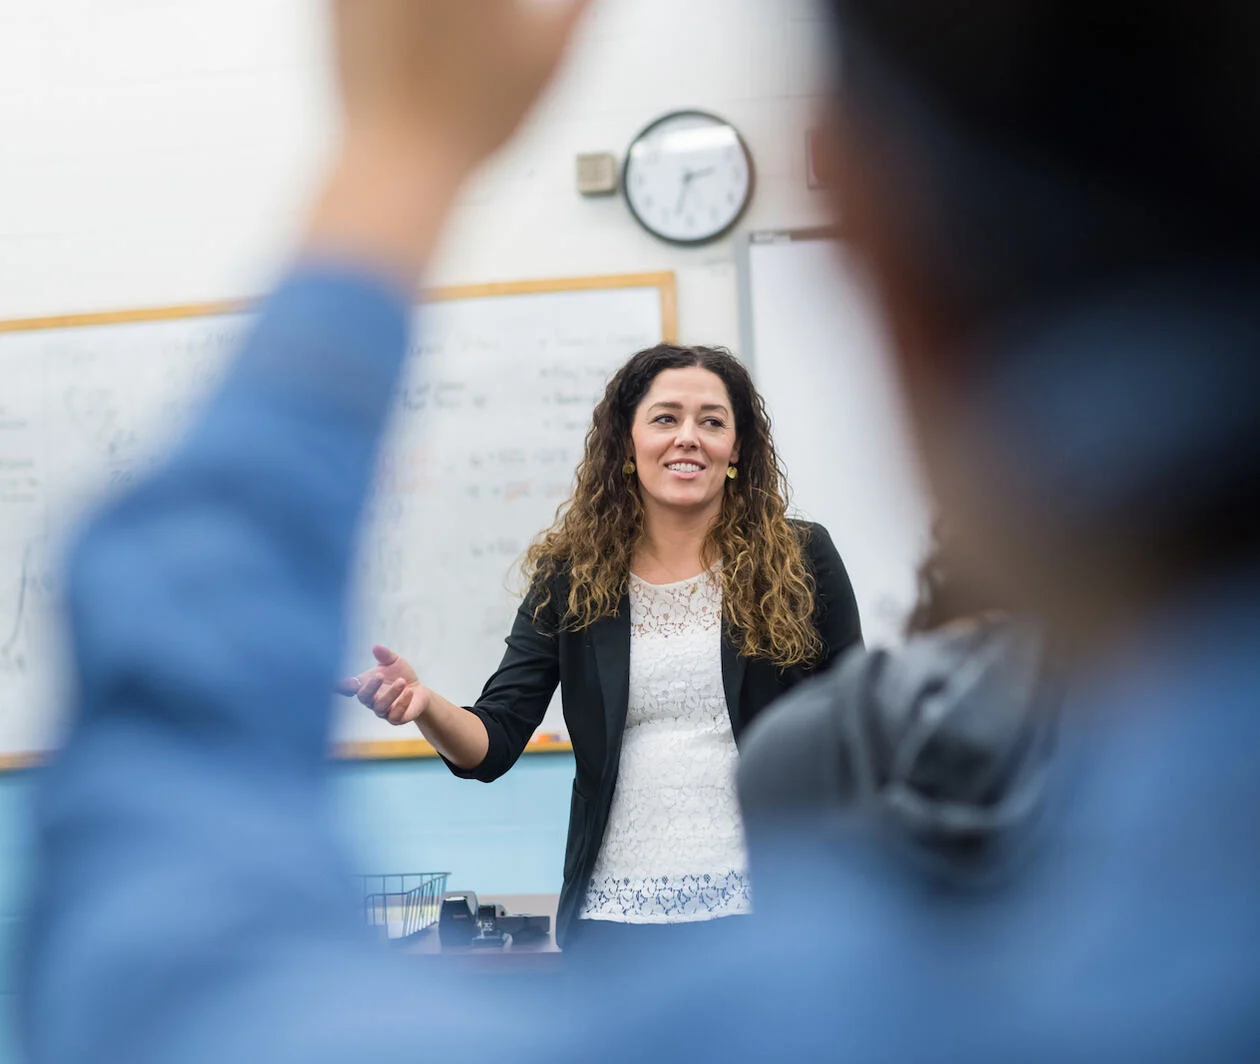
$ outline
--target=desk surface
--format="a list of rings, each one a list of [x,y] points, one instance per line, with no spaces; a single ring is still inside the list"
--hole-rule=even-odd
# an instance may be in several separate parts
[[[436,925],[417,936],[406,953],[422,958],[426,963],[438,963],[461,971],[480,973],[515,973],[558,972],[561,966],[561,952],[553,940],[559,894],[477,895],[480,904],[501,903],[509,914],[549,915],[553,932],[541,940],[513,943],[502,949],[441,948]]]

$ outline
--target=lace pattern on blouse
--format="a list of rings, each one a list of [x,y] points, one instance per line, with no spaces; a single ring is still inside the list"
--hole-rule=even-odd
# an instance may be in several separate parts
[[[581,917],[640,923],[686,922],[751,911],[746,852],[735,786],[737,755],[721,675],[721,589],[716,570],[674,584],[654,585],[630,576],[631,642],[629,700],[617,783],[604,840],[588,888]]]

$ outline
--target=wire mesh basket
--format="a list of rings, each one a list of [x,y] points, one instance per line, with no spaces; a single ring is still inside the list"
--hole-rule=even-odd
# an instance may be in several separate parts
[[[369,926],[375,929],[380,936],[391,941],[408,941],[437,922],[442,896],[445,891],[449,872],[435,873],[403,873],[357,876],[362,886],[364,916]]]

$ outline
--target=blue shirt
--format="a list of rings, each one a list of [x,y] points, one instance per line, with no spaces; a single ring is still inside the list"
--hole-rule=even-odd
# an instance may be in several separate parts
[[[1260,848],[1257,844],[1260,659],[1251,646],[1260,620],[1260,580],[1179,612],[1176,625],[1150,632],[1110,674],[1082,686],[1066,730],[1076,737],[1037,859],[1001,892],[967,893],[902,871],[857,818],[801,826],[757,885],[759,914],[717,954],[619,974],[606,1002],[593,989],[579,1007],[514,988],[512,999],[486,1001],[368,943],[329,825],[325,786],[329,693],[342,649],[346,583],[359,515],[407,339],[406,295],[354,271],[312,266],[298,271],[268,300],[229,380],[160,472],[94,519],[74,549],[67,588],[80,696],[67,747],[42,778],[38,806],[39,866],[24,967],[26,1035],[36,1062],[536,1060],[1116,1060],[1242,1059],[1260,1056]]]

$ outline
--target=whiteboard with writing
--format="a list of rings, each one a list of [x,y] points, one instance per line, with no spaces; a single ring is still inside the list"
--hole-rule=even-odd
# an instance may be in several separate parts
[[[671,273],[437,290],[418,309],[414,336],[370,498],[355,573],[348,671],[368,668],[372,643],[385,643],[413,661],[423,681],[455,702],[472,703],[498,662],[523,588],[515,562],[569,494],[594,405],[611,375],[632,352],[675,335],[674,285]],[[55,746],[70,696],[70,674],[57,609],[61,556],[67,537],[91,504],[131,483],[159,460],[220,377],[250,322],[248,313],[221,308],[178,309],[0,325],[0,622],[0,768],[22,764]],[[422,752],[414,727],[392,728],[352,700],[339,701],[335,737],[352,755],[385,756]],[[557,697],[539,734],[565,740]]]

